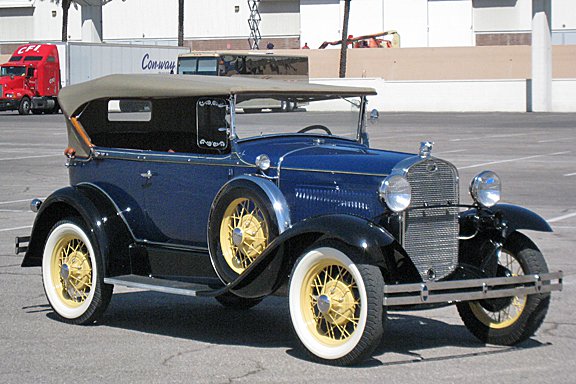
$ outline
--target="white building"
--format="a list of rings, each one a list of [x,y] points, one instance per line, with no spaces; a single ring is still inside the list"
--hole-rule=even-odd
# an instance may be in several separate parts
[[[402,47],[436,47],[490,45],[530,45],[532,0],[353,0],[351,4],[349,33],[355,36],[396,29],[400,34]],[[261,47],[271,42],[278,48],[298,48],[306,42],[313,48],[328,40],[340,40],[344,0],[262,0],[258,2],[261,19],[259,27],[262,36]],[[102,9],[102,41],[176,45],[177,40],[178,0],[105,0]],[[248,49],[250,11],[247,0],[213,0],[206,2],[185,0],[185,42],[193,49]],[[15,44],[30,41],[52,41],[61,39],[62,13],[59,0],[0,0],[0,45],[4,54]],[[552,27],[554,44],[576,44],[576,0],[552,0]],[[82,24],[81,5],[72,5],[69,12],[68,37],[71,41],[82,41]]]

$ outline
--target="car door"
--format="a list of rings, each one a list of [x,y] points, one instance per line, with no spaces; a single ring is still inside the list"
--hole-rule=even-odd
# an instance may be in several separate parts
[[[144,189],[146,211],[148,218],[148,241],[173,244],[205,247],[207,243],[206,234],[211,203],[218,191],[228,180],[230,156],[168,155],[161,155],[164,161],[160,162],[150,162],[147,169],[142,176],[145,180]]]
[[[233,166],[228,139],[229,122],[227,118],[228,105],[225,99],[218,98],[198,98],[196,105],[194,118],[188,118],[195,123],[195,129],[191,130],[183,137],[174,142],[173,146],[178,146],[178,142],[188,142],[187,147],[175,150],[170,149],[163,152],[157,152],[148,155],[148,169],[141,175],[145,180],[144,188],[145,202],[149,228],[148,240],[153,242],[206,247],[208,219],[211,204],[220,188],[229,180]]]

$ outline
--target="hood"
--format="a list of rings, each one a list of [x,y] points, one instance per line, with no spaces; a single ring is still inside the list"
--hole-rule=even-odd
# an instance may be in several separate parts
[[[399,162],[415,155],[405,153],[376,150],[361,146],[319,145],[290,152],[284,155],[280,165],[280,170],[303,170],[319,172],[371,175],[384,176],[388,175]]]
[[[386,176],[401,161],[407,158],[415,156],[414,154],[371,149],[361,144],[346,140],[325,138],[323,144],[318,144],[316,137],[294,136],[296,137],[272,138],[264,138],[241,143],[238,149],[241,159],[248,164],[255,164],[255,160],[258,155],[265,154],[269,156],[273,168],[279,167],[281,172],[285,170],[293,170],[335,173]]]
[[[23,88],[25,78],[22,76],[3,76],[1,77],[0,78],[0,84],[4,89],[4,91],[20,88]]]

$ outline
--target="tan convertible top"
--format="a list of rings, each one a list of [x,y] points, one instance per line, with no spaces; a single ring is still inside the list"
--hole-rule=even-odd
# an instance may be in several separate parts
[[[120,74],[107,76],[75,85],[64,87],[58,97],[61,108],[67,116],[73,115],[78,109],[89,101],[102,99],[137,98],[158,98],[235,95],[247,94],[262,95],[311,95],[354,96],[377,94],[373,88],[346,87],[321,85],[300,82],[280,81],[256,79],[241,77],[225,77],[192,75],[152,74]]]

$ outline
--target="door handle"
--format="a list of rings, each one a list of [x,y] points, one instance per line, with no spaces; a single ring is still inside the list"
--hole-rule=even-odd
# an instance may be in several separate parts
[[[149,180],[153,177],[153,172],[152,174],[151,170],[146,171],[148,172],[142,173],[141,172],[140,176]]]

